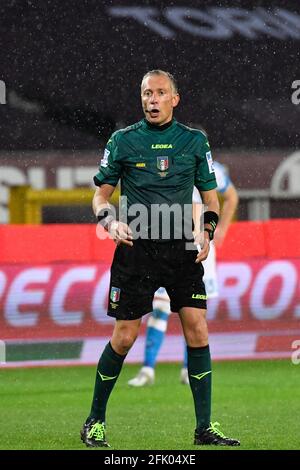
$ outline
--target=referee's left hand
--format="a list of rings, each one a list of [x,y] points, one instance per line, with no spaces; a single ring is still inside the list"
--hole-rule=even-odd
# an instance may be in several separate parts
[[[114,241],[117,245],[124,244],[131,247],[133,246],[133,239],[132,232],[129,226],[125,223],[118,221],[114,220],[110,225],[108,230],[110,234]]]
[[[195,263],[198,263],[205,260],[208,256],[210,247],[210,242],[209,235],[205,230],[204,233],[199,233],[195,235],[195,240],[194,244],[201,249],[198,254],[196,258]]]

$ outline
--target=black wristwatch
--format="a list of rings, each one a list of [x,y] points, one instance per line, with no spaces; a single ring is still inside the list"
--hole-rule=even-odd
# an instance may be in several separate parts
[[[203,228],[205,229],[203,230],[208,232],[210,241],[212,241],[214,237],[214,230],[212,230],[208,228]]]

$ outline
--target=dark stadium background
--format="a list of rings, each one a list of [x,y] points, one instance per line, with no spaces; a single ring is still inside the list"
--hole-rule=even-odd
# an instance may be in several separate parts
[[[212,15],[210,8],[236,7],[259,14],[259,8],[272,13],[277,7],[300,13],[298,0],[270,2],[261,0],[250,1],[220,0],[174,2],[153,0],[140,3],[87,0],[76,2],[69,0],[34,1],[18,0],[12,2],[2,2],[0,7],[1,23],[0,78],[6,82],[8,93],[8,105],[0,107],[1,132],[0,149],[83,149],[98,148],[99,139],[106,139],[114,127],[140,120],[139,85],[142,76],[147,70],[158,67],[172,71],[178,79],[183,98],[177,114],[179,120],[203,125],[209,134],[214,147],[263,149],[268,148],[291,148],[299,138],[299,110],[291,102],[291,84],[299,72],[299,25],[297,39],[273,27],[276,37],[258,30],[255,39],[248,38],[235,28],[229,37],[209,39],[195,36],[166,20],[166,9],[180,6],[186,9],[200,9]],[[156,20],[174,34],[171,38],[164,37],[132,18],[111,13],[112,8],[125,8],[134,6],[140,9],[152,8]],[[192,26],[212,26],[187,17]]]

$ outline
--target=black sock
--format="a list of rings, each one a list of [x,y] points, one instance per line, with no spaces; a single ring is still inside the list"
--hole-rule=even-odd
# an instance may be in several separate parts
[[[115,352],[109,342],[104,349],[98,363],[94,391],[93,401],[89,418],[94,418],[103,422],[105,422],[105,415],[107,403],[112,390],[120,373],[126,355],[121,355]]]
[[[196,419],[196,428],[200,430],[208,428],[210,424],[211,406],[211,386],[212,380],[211,361],[209,346],[208,344],[207,346],[194,348],[187,346],[188,358],[188,366],[189,380],[194,400]]]

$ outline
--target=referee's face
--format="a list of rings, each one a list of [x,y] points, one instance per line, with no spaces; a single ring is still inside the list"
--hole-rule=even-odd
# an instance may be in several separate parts
[[[150,75],[142,82],[141,93],[142,104],[146,119],[152,124],[161,125],[165,124],[171,120],[173,115],[173,108],[179,103],[179,94],[174,92],[170,79],[164,75]]]

